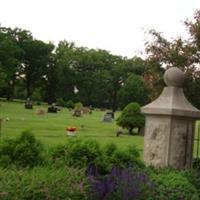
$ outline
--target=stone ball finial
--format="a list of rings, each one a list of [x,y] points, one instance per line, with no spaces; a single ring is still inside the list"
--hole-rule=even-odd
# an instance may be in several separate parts
[[[164,80],[167,86],[180,87],[182,87],[185,77],[184,73],[178,68],[176,67],[171,67],[173,68],[169,68],[164,74]]]

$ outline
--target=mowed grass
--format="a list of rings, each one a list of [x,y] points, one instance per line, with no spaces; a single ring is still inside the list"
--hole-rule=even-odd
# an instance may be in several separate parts
[[[0,118],[4,118],[1,133],[1,138],[10,138],[18,136],[22,131],[26,130],[30,130],[36,137],[44,143],[50,146],[61,144],[65,144],[70,138],[67,134],[66,128],[69,126],[75,126],[77,129],[77,133],[76,138],[84,139],[91,139],[96,140],[102,145],[106,144],[111,142],[116,144],[120,148],[125,148],[130,145],[135,145],[138,150],[142,151],[143,147],[143,136],[131,136],[127,134],[120,135],[120,137],[116,137],[117,126],[115,122],[111,123],[106,123],[101,121],[105,112],[103,112],[95,109],[91,115],[87,114],[82,117],[73,117],[71,112],[64,108],[56,114],[54,113],[46,113],[43,115],[37,115],[36,113],[37,109],[44,109],[46,112],[48,106],[43,105],[41,106],[34,106],[34,110],[29,110],[24,108],[24,104],[20,103],[8,102],[0,102]],[[116,113],[116,118],[120,114]]]

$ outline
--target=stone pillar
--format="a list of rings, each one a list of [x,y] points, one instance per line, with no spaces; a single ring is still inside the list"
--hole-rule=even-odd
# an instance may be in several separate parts
[[[186,169],[191,168],[192,163],[193,151],[194,130],[195,120],[200,118],[200,111],[190,104],[186,98],[183,92],[182,85],[184,81],[184,74],[179,68],[174,67],[167,70],[164,75],[164,80],[167,86],[164,89],[162,93],[156,100],[149,104],[145,106],[141,109],[145,116],[145,125],[144,148],[144,161],[147,165],[151,165],[157,168],[168,166],[173,167],[177,169]]]

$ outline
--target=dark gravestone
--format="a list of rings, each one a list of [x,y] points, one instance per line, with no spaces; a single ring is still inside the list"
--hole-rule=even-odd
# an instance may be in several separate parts
[[[73,116],[77,117],[81,117],[82,115],[81,110],[74,110]]]
[[[113,120],[113,115],[112,114],[108,112],[109,113],[107,113],[103,116],[103,120],[101,121],[106,122],[112,122]]]
[[[30,100],[29,97],[25,103],[25,109],[33,109],[33,104]]]
[[[53,106],[49,107],[48,108],[48,113],[57,113],[58,109],[55,107],[51,107]]]

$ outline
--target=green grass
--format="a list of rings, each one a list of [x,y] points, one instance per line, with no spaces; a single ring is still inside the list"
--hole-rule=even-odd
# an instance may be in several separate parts
[[[50,146],[58,144],[65,144],[69,138],[67,135],[66,127],[71,126],[77,127],[77,138],[84,139],[93,139],[98,141],[102,145],[112,142],[116,144],[120,148],[125,148],[129,145],[135,145],[141,151],[143,147],[143,136],[131,136],[127,134],[120,135],[120,137],[116,137],[117,126],[115,122],[111,123],[100,122],[105,112],[95,110],[91,115],[87,114],[79,118],[71,116],[73,115],[65,108],[56,114],[52,113],[46,113],[42,116],[36,114],[36,110],[41,108],[47,110],[47,106],[34,106],[33,110],[24,109],[24,104],[20,103],[8,102],[1,102],[0,113],[0,118],[4,118],[2,126],[1,134],[1,138],[15,137],[19,135],[22,131],[26,130],[30,130],[36,137],[44,143]],[[8,121],[4,120],[9,117]],[[118,112],[116,118],[119,114]]]
[[[127,134],[120,135],[120,137],[116,137],[117,126],[115,122],[111,123],[106,123],[100,122],[105,112],[97,110],[93,111],[92,115],[87,114],[79,118],[71,116],[73,115],[65,108],[56,114],[52,113],[46,113],[42,116],[36,114],[36,110],[41,108],[47,111],[47,105],[38,106],[34,106],[33,110],[24,109],[24,103],[8,102],[1,102],[0,111],[0,118],[4,119],[2,126],[1,133],[1,138],[9,138],[18,136],[21,132],[25,130],[29,130],[40,140],[44,143],[50,146],[60,144],[65,144],[69,138],[67,135],[66,127],[71,126],[77,127],[77,138],[86,139],[93,139],[98,141],[102,145],[112,142],[116,144],[120,148],[125,148],[129,145],[135,145],[141,152],[143,148],[143,137],[139,136],[131,136]],[[196,157],[197,147],[197,141],[194,144],[194,154]],[[196,125],[196,136],[197,134],[197,125],[200,125],[200,120]],[[4,120],[9,117],[9,121]],[[120,114],[116,113],[116,117]],[[200,149],[199,151],[199,157],[200,155]]]

